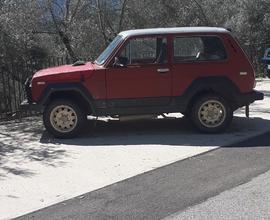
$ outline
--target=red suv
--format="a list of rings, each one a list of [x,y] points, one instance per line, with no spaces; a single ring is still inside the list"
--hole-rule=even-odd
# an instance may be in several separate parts
[[[156,115],[167,113],[179,112],[190,118],[196,127],[203,132],[212,133],[219,132],[225,129],[231,121],[235,110],[243,106],[247,106],[254,101],[263,99],[263,94],[254,90],[255,84],[255,72],[250,62],[238,43],[233,37],[230,31],[223,28],[205,27],[184,27],[182,28],[166,28],[131,30],[119,33],[109,45],[94,62],[78,62],[74,64],[40,70],[26,83],[28,102],[22,105],[43,109],[44,126],[55,136],[62,138],[70,138],[78,134],[86,121],[88,115],[99,116],[112,116],[116,117],[131,116]]]

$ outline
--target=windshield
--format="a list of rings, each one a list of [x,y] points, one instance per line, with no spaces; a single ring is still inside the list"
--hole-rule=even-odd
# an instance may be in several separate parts
[[[112,52],[119,44],[123,39],[122,36],[118,35],[114,38],[114,39],[108,46],[100,55],[95,61],[96,64],[101,65],[104,63]]]

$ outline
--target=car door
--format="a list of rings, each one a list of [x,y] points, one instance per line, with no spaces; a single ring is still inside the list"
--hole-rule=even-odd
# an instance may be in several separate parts
[[[167,49],[167,39],[164,37],[137,37],[127,40],[126,42],[119,50],[116,56],[121,65],[112,65],[106,69],[107,91],[107,100],[110,106],[119,107],[156,106],[161,106],[166,105],[169,103],[172,91],[172,75],[168,64]]]

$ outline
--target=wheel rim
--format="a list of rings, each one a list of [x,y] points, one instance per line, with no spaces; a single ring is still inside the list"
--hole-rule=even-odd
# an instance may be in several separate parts
[[[226,117],[226,110],[223,104],[220,102],[216,100],[208,100],[201,105],[198,112],[198,117],[200,121],[201,124],[206,127],[211,128],[217,127],[221,125],[224,121]]]
[[[54,129],[59,132],[64,133],[71,132],[76,127],[78,120],[76,112],[75,113],[74,109],[69,106],[65,105],[61,105],[56,107],[51,111],[50,118],[50,122]]]

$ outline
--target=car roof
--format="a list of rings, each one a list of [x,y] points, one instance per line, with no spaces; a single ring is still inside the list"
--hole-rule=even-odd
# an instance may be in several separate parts
[[[165,34],[169,34],[188,33],[230,33],[227,29],[218,27],[175,27],[171,28],[159,28],[141,29],[137,29],[124,31],[118,34],[120,35],[124,37],[124,38],[133,36],[148,35]]]

